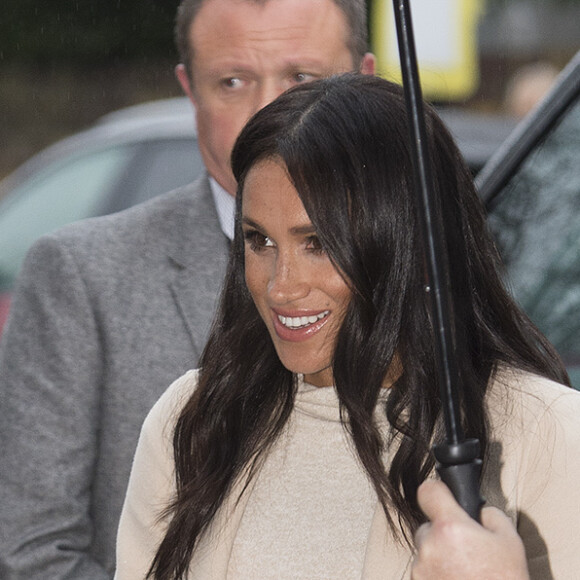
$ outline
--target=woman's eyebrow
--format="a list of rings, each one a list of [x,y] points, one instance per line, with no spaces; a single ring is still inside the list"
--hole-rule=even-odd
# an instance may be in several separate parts
[[[300,235],[315,234],[316,230],[312,223],[300,226],[296,226],[290,229],[290,233],[294,235]]]
[[[293,227],[289,230],[292,235],[304,235],[315,234],[316,230],[312,223],[302,225]],[[243,224],[256,229],[261,230],[265,229],[261,225],[249,217],[243,216],[242,221]]]
[[[262,229],[262,226],[250,218],[243,216],[242,219],[242,224],[247,225],[256,229]]]

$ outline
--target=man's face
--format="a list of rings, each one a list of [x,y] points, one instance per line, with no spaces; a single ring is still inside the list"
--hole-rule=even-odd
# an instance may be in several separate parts
[[[238,134],[251,116],[291,86],[334,74],[353,70],[355,66],[352,56],[347,46],[348,28],[345,16],[332,0],[271,0],[261,4],[239,0],[205,0],[191,26],[190,39],[193,52],[191,87],[184,66],[179,66],[177,70],[178,79],[195,106],[200,150],[208,171],[230,194],[235,195],[236,183],[230,168],[230,155]],[[363,61],[362,72],[372,73],[374,64],[370,54]]]

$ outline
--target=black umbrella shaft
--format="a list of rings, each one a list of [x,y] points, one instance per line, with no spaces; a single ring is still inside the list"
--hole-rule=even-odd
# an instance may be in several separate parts
[[[419,215],[426,262],[440,388],[448,443],[457,444],[465,440],[459,417],[459,408],[457,391],[458,375],[453,338],[453,316],[450,295],[449,271],[442,227],[433,190],[433,183],[426,134],[425,122],[409,2],[405,0],[393,0],[404,89],[411,135],[411,145],[413,154],[415,186],[419,207]]]

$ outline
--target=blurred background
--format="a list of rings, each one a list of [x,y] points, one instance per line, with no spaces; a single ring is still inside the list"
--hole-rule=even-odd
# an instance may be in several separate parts
[[[173,76],[176,54],[173,43],[173,22],[178,0],[55,0],[46,3],[35,0],[3,0],[0,29],[0,179],[40,149],[60,138],[82,129],[107,112],[140,102],[181,95]],[[580,46],[580,0],[422,0],[441,15],[455,5],[459,7],[464,47],[474,52],[464,64],[472,77],[467,88],[455,94],[426,95],[432,100],[480,111],[519,113],[507,99],[517,74],[528,70],[540,93]],[[374,51],[388,51],[389,33],[385,15],[392,11],[392,0],[368,0]],[[419,17],[416,34],[426,41],[428,35],[422,32]],[[414,12],[421,11],[421,0],[412,2]]]
[[[173,76],[176,54],[173,43],[173,22],[179,0],[51,0],[47,2],[36,0],[3,0],[0,25],[0,179],[34,153],[53,141],[83,128],[105,113],[131,104],[182,94]]]
[[[177,58],[173,40],[174,17],[180,0],[2,0],[0,27],[0,333],[8,315],[13,288],[27,249],[38,237],[73,221],[118,211],[191,181],[203,170],[190,103],[183,97],[173,74]],[[474,175],[506,268],[506,280],[514,296],[562,355],[576,387],[580,389],[580,225],[580,54],[554,87],[555,78],[580,47],[580,0],[410,0],[423,95],[437,107]],[[397,80],[400,76],[392,0],[368,0],[370,37],[379,75]],[[553,86],[552,95],[532,115],[527,115]]]

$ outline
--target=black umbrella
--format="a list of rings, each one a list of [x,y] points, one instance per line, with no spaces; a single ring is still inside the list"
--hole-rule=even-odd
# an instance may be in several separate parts
[[[424,115],[409,1],[405,0],[393,0],[404,91],[411,136],[414,170],[414,184],[419,203],[420,220],[427,271],[428,289],[433,323],[438,372],[446,431],[446,442],[434,445],[434,454],[438,464],[437,469],[443,481],[447,484],[462,507],[475,519],[479,520],[481,507],[484,503],[479,492],[479,481],[482,463],[479,457],[479,440],[465,438],[460,420],[458,397],[459,376],[453,339],[454,333],[447,254],[443,236],[443,228],[435,208],[434,191],[429,161]]]

